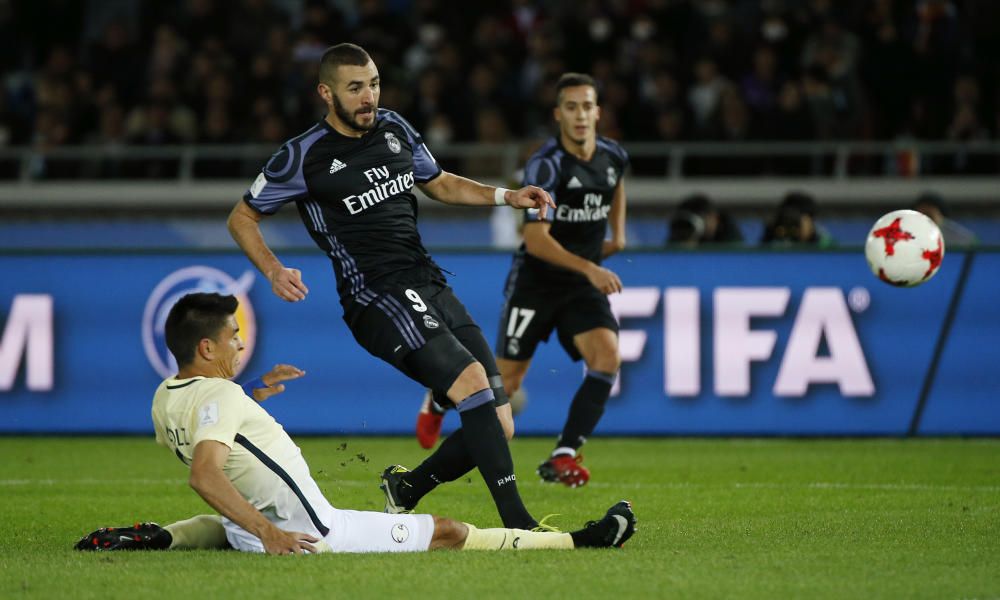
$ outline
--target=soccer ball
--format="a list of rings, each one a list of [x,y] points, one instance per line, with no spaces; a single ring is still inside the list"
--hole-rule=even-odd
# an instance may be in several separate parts
[[[866,259],[873,273],[883,281],[895,286],[912,287],[928,281],[938,270],[944,256],[944,241],[940,229],[930,218],[919,212],[911,210],[897,210],[883,216],[877,220],[868,235],[865,247]]]

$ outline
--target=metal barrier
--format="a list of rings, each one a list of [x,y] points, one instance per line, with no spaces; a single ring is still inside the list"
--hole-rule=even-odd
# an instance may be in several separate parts
[[[833,142],[784,142],[626,143],[634,165],[629,180],[629,200],[640,205],[671,203],[693,192],[706,192],[722,204],[756,206],[771,204],[791,188],[807,191],[828,204],[856,204],[874,201],[890,204],[907,203],[923,190],[933,188],[958,204],[995,204],[1000,186],[1000,141],[932,142],[903,141],[883,142],[837,141]],[[119,208],[143,208],[177,202],[206,207],[231,203],[245,188],[274,149],[272,145],[126,146],[71,146],[40,150],[26,147],[0,148],[0,208],[46,206],[111,206]],[[432,148],[443,168],[498,184],[514,175],[535,144],[514,142],[503,144],[448,144]]]

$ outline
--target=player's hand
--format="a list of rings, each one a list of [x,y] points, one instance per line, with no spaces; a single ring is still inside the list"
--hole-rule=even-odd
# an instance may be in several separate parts
[[[303,554],[306,551],[313,553],[318,553],[317,549],[309,542],[317,542],[320,540],[314,536],[300,532],[290,532],[282,530],[276,527],[270,527],[260,538],[266,552],[273,555]]]
[[[544,190],[538,187],[529,185],[516,190],[511,190],[507,199],[507,203],[514,208],[537,208],[539,211],[539,218],[544,219],[547,213],[548,208],[554,209],[555,205],[550,195]]]
[[[296,302],[304,299],[309,290],[302,281],[301,273],[298,269],[281,267],[269,274],[269,279],[272,287],[272,291],[280,298],[289,302]]]
[[[621,292],[623,288],[621,281],[617,275],[608,269],[599,266],[595,264],[591,268],[587,270],[585,274],[591,284],[600,291],[605,294],[609,294]]]
[[[267,387],[263,388],[254,388],[253,393],[254,399],[259,403],[264,401],[273,396],[281,393],[285,391],[285,387],[281,382],[299,378],[305,375],[304,371],[292,365],[284,364],[277,364],[269,372],[261,377]]]

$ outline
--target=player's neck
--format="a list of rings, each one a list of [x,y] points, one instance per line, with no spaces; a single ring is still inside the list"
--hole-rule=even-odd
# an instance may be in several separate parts
[[[195,377],[218,378],[226,378],[221,368],[213,364],[200,364],[194,363],[179,369],[175,379],[189,379]]]
[[[327,113],[325,120],[330,127],[343,136],[353,138],[361,138],[367,131],[360,131],[347,126],[331,111]]]
[[[583,143],[579,143],[560,133],[560,141],[563,147],[567,152],[583,162],[588,162],[593,156],[596,150],[596,138],[592,137],[585,139]]]

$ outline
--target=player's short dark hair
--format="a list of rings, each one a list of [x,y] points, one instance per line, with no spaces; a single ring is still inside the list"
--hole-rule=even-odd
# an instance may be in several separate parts
[[[555,87],[557,104],[560,100],[562,90],[569,87],[585,86],[589,86],[594,89],[596,95],[598,91],[596,81],[589,75],[581,73],[569,72],[562,75],[558,80]]]
[[[202,339],[209,338],[213,339],[225,325],[228,318],[237,311],[238,301],[235,296],[215,293],[192,293],[184,296],[170,309],[165,326],[165,340],[168,348],[174,357],[179,367],[184,367],[194,360],[195,350]]]
[[[337,67],[342,65],[365,66],[371,61],[370,55],[360,46],[350,43],[341,43],[330,47],[324,52],[320,63],[319,76],[320,82],[328,83],[333,82]]]

